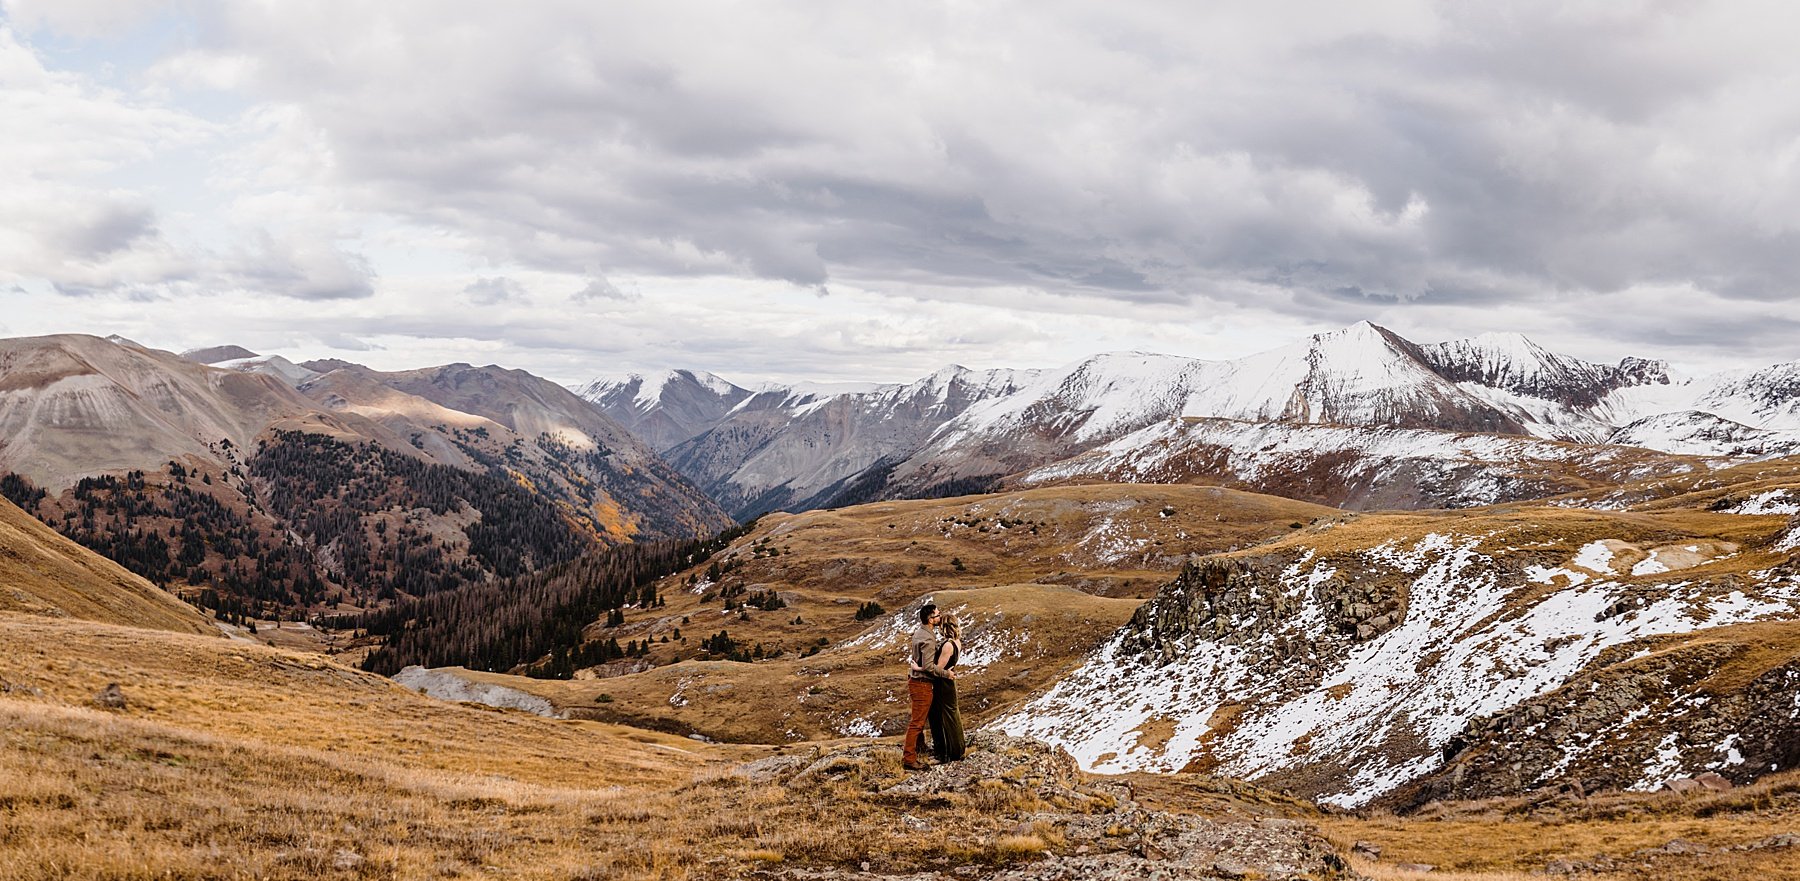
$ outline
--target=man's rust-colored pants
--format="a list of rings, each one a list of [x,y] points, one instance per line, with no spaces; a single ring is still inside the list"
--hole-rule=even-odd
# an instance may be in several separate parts
[[[909,678],[908,684],[911,706],[911,715],[903,742],[903,764],[912,765],[918,762],[918,754],[922,748],[933,696],[933,685],[930,679]]]

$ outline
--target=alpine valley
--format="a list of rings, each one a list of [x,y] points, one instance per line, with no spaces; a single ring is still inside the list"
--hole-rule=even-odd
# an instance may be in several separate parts
[[[1800,362],[1687,378],[1652,360],[1587,363],[1506,333],[1423,345],[1366,322],[1235,361],[1115,352],[1056,369],[942,370],[908,384],[744,385],[695,369],[623,374],[570,389],[521,371],[461,364],[388,373],[341,361],[294,361],[230,346],[180,354],[79,334],[0,342],[0,718],[0,875],[105,877],[1086,878],[1468,878],[1800,878],[1800,515]],[[907,722],[901,647],[927,601],[966,624],[959,688],[972,758],[908,775],[897,740]]]

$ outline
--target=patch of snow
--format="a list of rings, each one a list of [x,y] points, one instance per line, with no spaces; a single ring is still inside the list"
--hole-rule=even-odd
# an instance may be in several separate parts
[[[867,718],[853,718],[837,726],[836,731],[841,737],[881,737],[881,730],[877,724]]]
[[[1610,573],[1614,554],[1613,549],[1603,540],[1592,542],[1582,547],[1573,560],[1572,564],[1595,573],[1602,574]]]
[[[1676,746],[1677,736],[1675,732],[1666,733],[1658,745],[1656,754],[1649,762],[1639,780],[1626,789],[1633,791],[1654,791],[1661,787],[1663,783],[1670,779],[1681,766],[1681,750]]]
[[[566,718],[566,714],[559,712],[549,700],[508,687],[465,679],[447,670],[429,669],[419,666],[407,666],[391,678],[403,686],[441,700],[478,703],[494,707],[516,709],[552,718]]]
[[[1554,584],[1556,578],[1560,576],[1566,579],[1565,587],[1574,587],[1586,582],[1592,577],[1587,572],[1578,572],[1564,567],[1549,568],[1536,565],[1528,565],[1525,569],[1526,576],[1531,582],[1548,585]]]

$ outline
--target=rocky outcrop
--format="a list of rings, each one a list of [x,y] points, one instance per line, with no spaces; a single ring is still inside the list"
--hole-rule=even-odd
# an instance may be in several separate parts
[[[1316,661],[1321,653],[1335,653],[1349,643],[1367,641],[1391,629],[1405,617],[1405,595],[1391,584],[1374,578],[1358,578],[1340,570],[1311,584],[1305,594],[1273,589],[1283,571],[1297,564],[1288,554],[1254,557],[1207,557],[1188,563],[1177,578],[1137,611],[1125,632],[1123,647],[1126,652],[1154,653],[1162,664],[1175,660],[1196,637],[1231,646],[1267,644],[1277,660]],[[1297,640],[1281,626],[1299,614],[1309,600],[1328,611],[1329,630],[1336,638]]]
[[[1447,763],[1442,769],[1398,792],[1388,801],[1397,809],[1413,809],[1435,800],[1510,796],[1535,791],[1589,794],[1606,790],[1716,790],[1744,784],[1772,771],[1800,767],[1800,656],[1770,663],[1755,657],[1780,645],[1780,633],[1793,637],[1795,625],[1752,625],[1683,637],[1670,647],[1667,640],[1651,640],[1614,647],[1564,687],[1498,714],[1472,720],[1444,747]]]
[[[128,702],[120,687],[117,683],[110,683],[94,696],[92,703],[98,708],[117,711],[125,710],[128,706]]]
[[[1046,807],[1004,817],[1020,837],[1047,836],[1059,843],[1045,846],[1043,855],[1010,865],[967,865],[956,870],[955,876],[1003,881],[1060,881],[1089,878],[1156,879],[1356,879],[1343,857],[1308,823],[1288,819],[1202,816],[1149,809],[1134,799],[1131,785],[1086,777],[1068,753],[1035,740],[978,731],[971,739],[969,757],[877,786],[871,797],[899,814],[899,822],[920,833],[944,832],[917,815],[948,798],[998,786],[1036,797],[1031,801]],[[812,754],[779,756],[740,766],[736,773],[755,782],[795,787],[854,777],[899,752],[894,745],[870,744]],[[884,874],[878,871],[798,866],[757,872],[752,877],[798,881],[941,878],[938,872]]]

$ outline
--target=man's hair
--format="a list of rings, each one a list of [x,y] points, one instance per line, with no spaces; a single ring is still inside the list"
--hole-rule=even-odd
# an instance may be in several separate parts
[[[932,615],[938,610],[934,603],[927,603],[919,610],[919,618],[921,623],[927,623]]]

